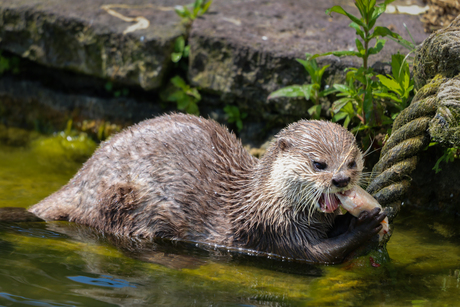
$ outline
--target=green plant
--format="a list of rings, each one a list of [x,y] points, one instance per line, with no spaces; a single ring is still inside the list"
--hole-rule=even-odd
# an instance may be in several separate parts
[[[174,52],[171,53],[171,59],[174,63],[178,63],[182,58],[186,58],[189,56],[190,46],[191,45],[185,45],[185,38],[182,36],[180,36],[176,39],[174,47]]]
[[[175,76],[170,80],[173,85],[175,90],[167,96],[166,100],[169,101],[176,102],[178,110],[184,111],[191,114],[199,115],[199,110],[197,104],[201,99],[201,96],[197,88],[193,88],[189,85],[179,76]]]
[[[199,0],[195,0],[195,2],[191,4],[183,6],[178,4],[175,8],[175,12],[183,21],[187,25],[186,34],[178,37],[175,42],[174,50],[171,54],[171,59],[174,63],[178,63],[182,58],[187,58],[189,54],[190,49],[190,45],[187,44],[188,33],[192,22],[198,17],[206,13],[212,3],[212,0],[208,1]]]
[[[433,168],[434,169],[436,174],[443,170],[440,167],[440,163],[444,161],[446,163],[453,162],[454,160],[459,158],[460,152],[460,148],[458,147],[453,147],[451,148],[445,148],[444,151],[443,155],[438,159]],[[431,142],[429,146],[434,146],[438,144],[435,142]]]
[[[241,113],[238,107],[232,105],[228,105],[224,107],[224,110],[228,116],[228,120],[227,118],[228,123],[235,123],[238,129],[238,131],[241,131],[243,127],[243,122],[241,121],[249,115],[245,112]]]
[[[309,75],[311,79],[311,84],[297,85],[293,85],[285,87],[271,93],[267,99],[271,99],[279,97],[303,97],[307,100],[311,100],[314,105],[309,108],[308,112],[311,117],[315,119],[319,119],[321,114],[321,110],[320,97],[324,97],[335,90],[325,90],[321,91],[321,84],[323,75],[325,71],[330,65],[326,65],[320,68],[318,65],[316,60],[311,58],[311,54],[306,53],[306,60],[298,59],[296,60],[301,64],[302,64]]]
[[[110,81],[107,81],[104,86],[105,90],[109,93],[111,93],[114,97],[118,97],[117,98],[122,96],[125,97],[129,94],[129,89],[125,88],[115,90],[114,88],[114,84]]]
[[[16,74],[20,72],[19,65],[20,60],[18,57],[14,56],[7,57],[3,56],[1,50],[0,51],[0,75],[6,72],[10,71],[14,74]]]
[[[179,75],[174,76],[170,81],[174,88],[171,92],[169,88],[159,95],[168,101],[172,101],[177,103],[177,108],[182,111],[192,114],[199,115],[199,109],[197,103],[201,100],[201,96],[197,88],[194,88],[187,84],[185,80],[180,76],[185,76],[189,65],[184,60],[188,58],[190,51],[190,46],[187,41],[192,22],[198,17],[201,16],[207,12],[213,0],[206,1],[204,0],[195,0],[193,4],[185,5],[186,6],[179,5],[175,7],[175,11],[182,20],[186,27],[186,34],[178,37],[175,41],[173,52],[171,54],[171,61],[175,63],[176,70]]]
[[[212,0],[208,1],[198,0],[194,0],[196,1],[192,4],[186,5],[185,6],[179,5],[175,6],[175,10],[178,16],[179,16],[188,24],[189,24],[198,17],[201,16],[206,13],[210,6],[212,2]]]
[[[389,98],[393,105],[401,111],[406,108],[411,97],[411,93],[414,87],[414,81],[411,77],[410,73],[409,64],[405,60],[405,56],[398,53],[392,55],[392,60],[391,64],[392,70],[392,75],[377,75],[378,78],[383,86],[382,88],[382,92],[377,92],[373,95],[384,98]],[[399,113],[393,113],[393,118]]]
[[[354,29],[359,37],[355,41],[357,51],[336,51],[313,55],[311,59],[326,55],[345,56],[356,56],[362,60],[362,66],[358,68],[348,68],[346,76],[346,84],[334,84],[333,87],[338,92],[337,96],[341,98],[334,102],[331,109],[333,113],[333,121],[344,120],[344,126],[348,126],[349,123],[356,118],[359,119],[359,123],[358,130],[369,129],[391,123],[393,121],[385,115],[385,108],[383,99],[391,99],[397,98],[396,102],[402,105],[402,98],[406,104],[408,97],[405,92],[399,97],[394,95],[388,94],[388,90],[393,91],[398,89],[386,82],[391,87],[389,88],[380,81],[373,69],[368,66],[369,56],[379,53],[383,48],[386,42],[383,38],[387,36],[395,39],[406,47],[414,48],[413,44],[404,40],[397,34],[385,27],[375,26],[377,20],[385,10],[387,5],[395,0],[389,0],[377,5],[375,0],[356,0],[355,4],[360,14],[360,18],[349,13],[339,6],[335,6],[325,11],[328,15],[334,12],[347,16],[352,21],[349,26]],[[405,91],[411,87],[407,86],[404,79],[407,75],[399,76],[399,72],[394,72],[393,77],[395,80],[402,80],[402,85]],[[370,42],[375,39],[374,47],[370,47]],[[398,79],[394,77],[397,73]],[[398,66],[401,68],[402,64]]]

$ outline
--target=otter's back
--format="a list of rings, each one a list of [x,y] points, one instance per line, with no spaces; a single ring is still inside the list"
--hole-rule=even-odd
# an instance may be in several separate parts
[[[231,228],[220,195],[227,189],[228,177],[234,177],[249,170],[256,161],[244,149],[239,141],[223,127],[213,121],[189,115],[174,114],[155,118],[130,127],[103,144],[85,164],[70,182],[59,191],[32,207],[30,211],[47,220],[67,220],[95,227],[101,230],[121,235],[152,237],[165,237],[175,239],[222,242]]]

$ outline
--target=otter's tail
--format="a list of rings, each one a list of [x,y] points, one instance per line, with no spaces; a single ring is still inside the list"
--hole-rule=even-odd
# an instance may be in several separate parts
[[[38,217],[34,214],[21,207],[4,207],[0,208],[0,222],[10,223],[19,222],[43,222],[44,220]]]
[[[69,199],[70,195],[74,195],[68,190],[69,189],[65,187],[58,191],[31,207],[28,211],[34,214],[40,218],[47,221],[56,220],[69,220],[69,216],[72,211],[74,200]]]

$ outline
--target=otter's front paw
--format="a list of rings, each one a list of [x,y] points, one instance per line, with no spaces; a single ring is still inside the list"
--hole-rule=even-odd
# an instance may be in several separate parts
[[[380,212],[380,208],[375,208],[369,212],[364,211],[360,214],[358,218],[352,220],[349,231],[353,233],[356,236],[363,240],[367,240],[378,234],[382,227],[381,222],[385,219],[386,215],[384,212]]]

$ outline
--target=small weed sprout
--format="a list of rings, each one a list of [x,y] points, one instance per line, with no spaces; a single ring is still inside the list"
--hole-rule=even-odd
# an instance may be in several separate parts
[[[231,105],[227,105],[224,109],[228,117],[228,123],[235,123],[237,127],[238,131],[241,131],[243,127],[243,123],[242,120],[247,117],[248,113],[244,112],[241,113],[238,107],[236,106]]]
[[[182,20],[186,27],[186,34],[178,37],[175,41],[173,52],[171,54],[171,61],[175,63],[178,74],[170,80],[172,87],[167,87],[169,88],[159,95],[168,101],[176,102],[177,106],[177,109],[192,114],[199,115],[199,109],[197,103],[201,100],[201,96],[197,88],[191,87],[185,80],[186,73],[188,69],[188,63],[184,60],[188,59],[190,51],[190,46],[188,43],[188,36],[192,22],[197,18],[207,12],[213,0],[208,1],[200,0],[195,0],[195,2],[186,6],[179,5],[175,7],[175,11]]]
[[[179,76],[175,76],[169,81],[174,85],[175,89],[172,93],[167,96],[166,100],[169,101],[176,102],[178,110],[184,111],[191,114],[199,115],[199,109],[197,103],[201,100],[201,96],[197,88],[193,88],[189,85]]]

